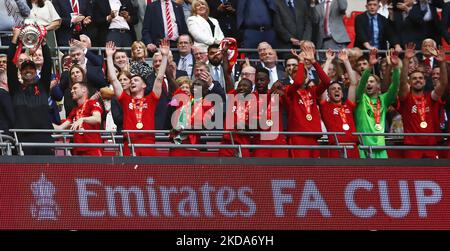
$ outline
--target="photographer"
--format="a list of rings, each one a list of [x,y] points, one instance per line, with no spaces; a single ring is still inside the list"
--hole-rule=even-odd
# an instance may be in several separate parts
[[[138,23],[138,17],[130,0],[95,0],[93,7],[93,22],[98,28],[97,45],[103,45],[108,41],[113,41],[119,47],[130,47],[133,41],[136,40],[136,34],[133,26]]]

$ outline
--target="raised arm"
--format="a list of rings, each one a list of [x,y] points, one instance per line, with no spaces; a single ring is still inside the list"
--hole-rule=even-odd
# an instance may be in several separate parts
[[[335,52],[334,52],[330,49],[328,49],[326,53],[326,62],[324,64],[323,68],[324,72],[326,72],[327,73],[330,66],[335,57]]]
[[[226,85],[226,89],[227,93],[234,89],[234,83],[232,79],[231,74],[232,69],[230,69],[228,57],[228,51],[229,47],[227,43],[222,49],[221,51],[217,52],[218,53],[222,53],[222,58],[223,58],[222,62],[222,66],[224,74],[224,77]]]
[[[410,62],[411,58],[413,58],[415,54],[414,50],[415,48],[415,44],[413,43],[408,43],[405,47],[404,57],[403,62],[403,66],[401,72],[399,94],[398,92],[399,100],[401,101],[405,100],[410,90],[408,82],[408,74]]]
[[[161,94],[162,89],[162,85],[167,65],[168,61],[168,57],[170,50],[170,48],[169,43],[167,39],[162,39],[159,48],[162,55],[162,61],[157,74],[156,78],[154,82],[153,89],[154,94],[159,98]]]
[[[49,48],[47,44],[46,43],[42,45],[43,61],[43,66],[42,66],[40,82],[47,92],[48,93],[50,93],[50,87],[52,76],[52,62],[51,53]]]
[[[350,81],[350,85],[348,90],[348,94],[347,96],[350,101],[354,103],[356,102],[356,93],[357,79],[355,73],[355,71],[353,70],[347,54],[346,50],[341,50],[338,55],[338,58],[342,61],[349,76]]]
[[[388,59],[388,63],[392,65],[393,69],[392,76],[392,82],[388,89],[386,93],[386,103],[389,104],[393,104],[396,100],[399,89],[400,81],[400,71],[402,67],[402,63],[400,59],[398,58],[398,54],[394,49],[390,49],[390,51]]]
[[[287,86],[286,91],[286,97],[290,97],[301,87],[305,80],[305,75],[304,58],[301,52],[299,55],[295,50],[291,50],[291,53],[298,58],[299,62],[298,66],[297,67],[297,71],[294,79],[294,83],[291,85]]]
[[[110,41],[106,43],[105,51],[107,58],[107,68],[108,78],[113,87],[115,95],[118,98],[122,95],[123,91],[122,85],[120,83],[115,72],[115,69],[113,61],[113,55],[116,51],[116,48],[114,42]]]
[[[311,62],[315,69],[319,77],[320,81],[320,83],[317,89],[317,94],[320,98],[320,96],[328,87],[331,81],[327,74],[325,73],[320,64],[316,61],[315,56],[315,51],[313,47],[308,46],[304,48],[305,61],[306,60],[307,60]]]
[[[378,51],[375,47],[375,49],[371,49],[369,53],[369,60],[370,68],[365,70],[362,75],[360,79],[359,83],[356,89],[356,102],[358,103],[363,94],[367,84],[368,79],[371,74],[373,66],[378,63],[377,55]]]
[[[444,95],[447,88],[448,82],[446,59],[445,54],[445,50],[441,47],[440,47],[438,52],[438,56],[434,58],[436,58],[439,62],[440,68],[440,80],[437,86],[436,85],[434,89],[432,92],[431,96],[433,100],[437,101]]]

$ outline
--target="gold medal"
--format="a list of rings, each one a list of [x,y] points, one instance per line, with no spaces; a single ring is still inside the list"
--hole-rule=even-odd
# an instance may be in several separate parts
[[[382,130],[382,128],[381,124],[375,124],[375,130],[380,131]]]
[[[138,129],[142,129],[143,127],[143,123],[142,122],[138,122],[136,125],[137,130]]]
[[[427,122],[423,121],[420,123],[420,127],[424,129],[427,128]]]
[[[312,115],[311,114],[307,114],[306,116],[306,120],[309,121],[313,120],[312,119]]]
[[[344,129],[342,130],[348,131],[350,128],[349,124],[343,124],[342,128]]]
[[[269,119],[270,120],[266,120],[266,125],[269,127],[273,126],[273,121]]]

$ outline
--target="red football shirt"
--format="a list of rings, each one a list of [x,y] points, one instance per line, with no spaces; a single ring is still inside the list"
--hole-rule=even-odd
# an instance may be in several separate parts
[[[329,132],[344,132],[347,134],[344,136],[338,136],[339,142],[356,143],[358,142],[358,138],[351,134],[356,131],[356,129],[354,121],[353,112],[356,106],[354,103],[349,100],[346,100],[343,105],[337,104],[325,100],[320,103],[320,110],[324,124]],[[349,130],[343,130],[343,124],[344,124],[340,114],[341,107],[344,108],[346,121],[349,126]],[[335,144],[334,136],[329,135],[328,137],[330,144]]]
[[[304,77],[305,71],[303,62],[299,64],[297,73],[293,84],[288,86],[286,89],[285,102],[288,115],[288,131],[307,132],[322,132],[321,127],[321,120],[320,113],[318,109],[317,100],[328,87],[330,83],[330,80],[317,61],[313,65],[320,79],[320,84],[311,88],[303,89],[300,88],[304,81]],[[312,119],[307,121],[307,112],[305,102],[309,102],[310,112]],[[307,98],[307,99],[301,97],[303,96]]]
[[[81,117],[88,117],[92,116],[95,111],[99,111],[101,115],[104,112],[100,104],[97,100],[87,100],[84,104],[80,105],[72,110],[66,119],[72,123]],[[74,143],[103,143],[103,142],[99,133],[82,133],[84,134],[74,133]],[[93,125],[83,122],[82,127],[86,130],[100,130],[100,123]],[[77,150],[84,151],[91,150],[94,148],[77,148],[73,150]]]
[[[258,130],[262,131],[279,132],[283,132],[283,126],[282,115],[283,111],[282,97],[279,98],[278,104],[274,103],[272,105],[272,95],[270,94],[265,95],[266,99],[265,104],[262,99],[263,95],[257,95],[258,99],[258,114],[257,118],[258,124]],[[264,139],[261,134],[255,138],[255,144],[264,145],[282,144],[286,144],[286,135],[270,135],[266,134],[267,136],[271,136],[270,139]],[[259,119],[265,113],[265,121]],[[275,123],[277,123],[278,128],[274,127]],[[261,123],[265,123],[262,126]]]
[[[409,93],[406,99],[399,102],[398,106],[398,110],[402,116],[403,126],[405,133],[438,133],[437,128],[439,128],[439,113],[440,109],[444,104],[443,100],[435,101],[431,98],[431,92],[424,93],[425,106],[425,121],[427,124],[427,128],[421,128],[420,124],[422,121],[419,114],[419,109],[417,106],[412,93]],[[416,136],[404,136],[404,143],[410,145],[436,145],[436,137]]]
[[[132,100],[133,98],[124,91],[118,100],[122,107],[124,120],[123,125],[123,130],[154,130],[155,126],[154,122],[156,106],[158,102],[159,98],[152,92],[142,98],[142,115],[141,122],[143,126],[141,129],[137,128],[138,120],[136,116],[140,107],[141,99],[135,99],[135,106],[133,104]],[[154,134],[144,133],[130,133],[130,136],[133,143],[141,143],[145,144],[150,143],[155,143],[155,138]],[[125,134],[124,136],[125,140],[127,140]],[[136,105],[136,112],[134,108]]]

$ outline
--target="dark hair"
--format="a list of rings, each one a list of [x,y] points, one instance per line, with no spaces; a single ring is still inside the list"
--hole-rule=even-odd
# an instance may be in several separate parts
[[[114,60],[117,53],[125,53],[127,56],[128,58],[128,53],[126,51],[119,49],[117,49],[115,53],[114,51],[113,57],[113,61]]]
[[[84,80],[82,81],[77,81],[73,83],[72,82],[72,86],[76,84],[80,84],[79,85],[87,88],[88,89],[89,89],[88,85]]]
[[[45,0],[37,0],[37,4],[39,8],[43,8],[45,4]],[[27,0],[27,4],[31,10],[32,7],[32,3],[31,1],[33,0]]]
[[[140,75],[138,74],[133,75],[131,76],[130,80],[136,77],[142,78],[140,79],[145,83],[146,83],[144,78]]]
[[[334,84],[338,84],[341,88],[343,91],[344,87],[344,83],[342,81],[338,81],[335,80],[331,81],[330,82],[330,83],[327,89],[328,91],[330,87]]]
[[[408,74],[408,77],[415,73],[419,73],[423,75],[424,76],[425,76],[424,72],[420,70],[416,69],[414,70]]]
[[[368,56],[364,55],[360,57],[356,60],[356,62],[365,61],[369,61]]]
[[[208,47],[207,52],[210,53],[208,52],[212,49],[218,49],[221,47],[217,44],[213,44],[209,46]]]
[[[381,1],[379,0],[367,0],[366,3],[367,4],[370,2],[376,1],[377,2]]]
[[[298,62],[299,61],[297,57],[291,54],[289,54],[289,55],[285,57],[284,64],[285,67],[287,65],[287,61],[291,59],[294,59]]]
[[[74,64],[74,66],[73,64],[69,70],[69,82],[71,87],[73,84],[72,80],[71,75],[72,70],[75,68],[79,69],[82,72],[83,76],[83,80],[81,81],[86,81],[86,73],[84,69],[79,65],[78,64]]]
[[[257,67],[255,74],[259,73],[263,73],[268,75],[269,77],[270,75],[269,69],[268,71],[266,68],[259,67],[258,69]]]

